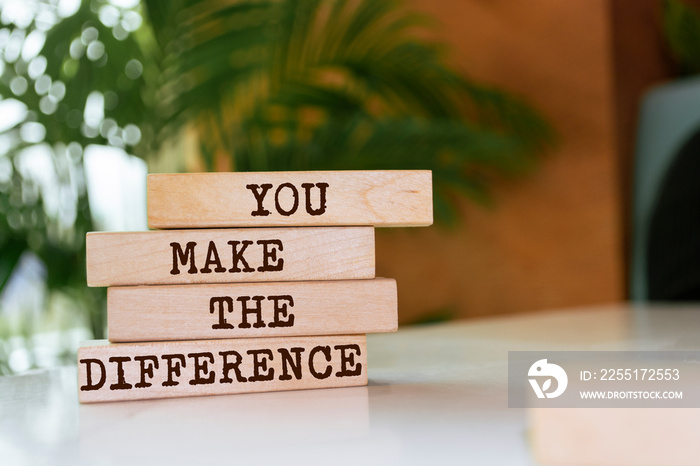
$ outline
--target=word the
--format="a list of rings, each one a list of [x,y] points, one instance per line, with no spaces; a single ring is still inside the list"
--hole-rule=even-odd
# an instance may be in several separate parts
[[[294,307],[294,301],[291,295],[280,295],[278,296],[268,296],[267,300],[273,302],[273,320],[267,324],[267,327],[273,328],[280,327],[290,327],[294,325],[295,316],[288,312],[288,307]],[[266,327],[266,323],[262,320],[262,301],[266,298],[262,296],[241,296],[236,299],[241,305],[241,322],[237,328],[251,328],[251,324],[248,321],[248,316],[252,314],[255,316],[255,321],[252,325],[253,328],[259,328]],[[225,296],[223,297],[212,297],[210,300],[210,313],[213,314],[217,312],[218,305],[218,323],[212,325],[212,329],[233,329],[234,325],[228,322],[225,313],[232,313],[234,307],[233,298]],[[254,307],[249,307],[248,302],[252,300],[255,304]]]

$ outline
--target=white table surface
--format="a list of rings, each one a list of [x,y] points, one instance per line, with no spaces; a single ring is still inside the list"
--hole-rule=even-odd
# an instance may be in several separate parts
[[[368,336],[369,386],[365,387],[79,405],[75,368],[65,368],[13,377],[0,377],[0,463],[4,465],[123,465],[262,464],[383,465],[466,464],[523,465],[536,464],[528,445],[528,420],[526,410],[507,408],[507,351],[512,350],[700,350],[700,307],[633,308],[615,305],[478,320],[403,329],[394,334]]]

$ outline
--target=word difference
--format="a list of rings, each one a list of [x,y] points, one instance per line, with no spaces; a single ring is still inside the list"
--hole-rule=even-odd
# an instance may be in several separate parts
[[[174,387],[184,384],[191,386],[222,384],[247,384],[261,382],[313,379],[320,380],[331,378],[357,377],[363,375],[363,364],[358,360],[362,354],[359,344],[300,346],[250,349],[246,351],[235,350],[217,351],[178,352],[158,355],[154,354],[84,358],[78,358],[85,376],[81,378],[80,391],[112,390],[136,390],[149,388]]]

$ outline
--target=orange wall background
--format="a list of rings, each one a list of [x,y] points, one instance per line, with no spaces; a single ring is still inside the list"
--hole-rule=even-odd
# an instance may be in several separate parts
[[[485,209],[466,201],[462,205],[463,224],[455,231],[440,228],[383,230],[377,232],[377,274],[398,279],[400,322],[415,322],[441,309],[456,317],[480,316],[617,301],[625,297],[621,211],[617,152],[611,17],[607,0],[435,0],[428,2],[413,0],[409,5],[438,19],[436,39],[452,44],[451,62],[466,75],[522,96],[543,113],[560,135],[559,146],[544,159],[540,169],[523,179],[502,181],[494,188],[495,209]]]

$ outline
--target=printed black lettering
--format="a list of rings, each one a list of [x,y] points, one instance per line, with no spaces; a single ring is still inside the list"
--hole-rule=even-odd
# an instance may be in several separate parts
[[[219,318],[218,323],[212,325],[212,329],[233,329],[234,325],[228,323],[225,317],[225,313],[227,312],[231,313],[233,310],[233,299],[230,297],[212,297],[210,300],[210,313],[216,313],[216,305],[218,302],[218,312]]]
[[[341,367],[340,371],[336,373],[336,377],[342,377],[359,376],[362,372],[362,364],[360,363],[355,364],[355,356],[361,356],[361,351],[359,345],[353,344],[341,345],[334,346],[334,349],[339,350],[341,354],[340,363]]]
[[[264,298],[263,296],[253,296],[252,298],[243,296],[236,299],[242,304],[242,320],[240,325],[239,323],[239,328],[250,328],[251,326],[248,322],[247,318],[248,314],[256,314],[256,321],[253,325],[254,328],[260,328],[265,327],[265,323],[262,319],[262,307],[261,303]],[[251,299],[256,302],[255,308],[248,308],[247,302]]]
[[[230,371],[234,370],[237,382],[247,382],[246,377],[242,376],[240,369],[240,365],[242,361],[242,356],[236,351],[227,351],[225,352],[219,352],[223,359],[222,366],[223,377],[220,379],[220,383],[232,383],[233,379],[229,375]],[[229,356],[235,356],[235,361],[231,362],[228,359]]]
[[[204,267],[199,271],[202,273],[211,273],[212,271],[210,267],[212,265],[216,265],[214,272],[219,273],[226,272],[226,268],[221,265],[221,262],[214,242],[210,240],[209,244],[205,263]]]
[[[295,377],[299,381],[302,377],[302,364],[301,359],[302,353],[305,349],[301,347],[295,347],[288,350],[285,348],[279,348],[276,350],[280,353],[282,360],[282,373],[278,380],[291,380],[292,376],[287,372],[290,367]],[[292,352],[295,356],[295,360],[292,359]]]
[[[258,350],[250,350],[246,353],[253,356],[253,377],[248,378],[249,382],[268,381],[274,379],[274,370],[272,367],[268,367],[268,360],[272,362],[273,356],[272,350],[267,349],[262,349]],[[264,371],[268,371],[265,374]]]
[[[298,192],[296,188],[290,183],[282,183],[277,189],[275,193],[275,207],[278,213],[284,216],[290,216],[295,213],[298,208],[299,203]],[[283,188],[291,189],[292,193],[293,200],[293,204],[289,210],[284,210],[281,206],[279,201],[280,193]]]
[[[251,268],[246,260],[245,260],[244,256],[245,250],[254,242],[247,240],[241,241],[228,241],[227,245],[228,244],[232,246],[232,255],[233,265],[229,272],[236,273],[243,271],[247,273],[256,271],[252,268]],[[239,268],[238,266],[239,260],[243,265],[243,269]],[[236,249],[239,244],[243,244],[240,250]]]
[[[214,364],[214,355],[210,352],[203,352],[199,353],[191,353],[186,356],[194,359],[194,378],[188,382],[191,385],[213,384],[215,380],[215,373],[209,369],[209,364]]]
[[[167,380],[161,384],[164,386],[176,386],[180,383],[173,379],[173,375],[179,377],[181,373],[182,368],[186,367],[186,362],[185,358],[183,354],[167,354],[160,357],[167,362]]]
[[[179,242],[173,242],[169,244],[172,248],[173,254],[173,267],[170,273],[175,276],[180,273],[178,261],[184,266],[189,260],[190,264],[188,271],[189,274],[197,274],[197,269],[195,263],[195,253],[194,249],[197,243],[195,242],[187,242],[184,252]]]
[[[80,389],[82,391],[89,391],[98,390],[103,387],[106,380],[106,372],[104,364],[101,360],[97,359],[87,358],[89,359],[81,359],[79,362],[86,365],[86,385],[81,386]],[[93,384],[92,369],[92,363],[98,366],[100,370],[99,380]]]
[[[332,370],[332,366],[328,364],[325,371],[322,374],[315,370],[314,359],[316,353],[320,352],[324,355],[327,362],[331,362],[331,350],[330,346],[317,346],[312,349],[309,354],[309,369],[311,373],[315,378],[320,379],[325,379],[331,376]]]
[[[272,322],[267,325],[271,328],[282,327],[290,327],[294,325],[295,316],[292,314],[287,312],[287,306],[292,307],[295,305],[291,295],[280,295],[278,296],[268,296],[267,299],[273,301],[274,317]],[[287,320],[280,320],[283,318],[288,316]],[[288,302],[281,302],[286,301]]]
[[[110,357],[108,362],[115,362],[117,365],[117,383],[110,385],[110,390],[120,390],[131,389],[132,385],[126,382],[124,375],[123,363],[131,360],[131,357]]]
[[[263,265],[256,269],[260,272],[283,271],[284,260],[281,258],[277,259],[277,251],[283,252],[283,244],[281,240],[273,239],[271,240],[260,240],[256,243],[263,246]],[[277,261],[276,263],[272,263],[271,261]]]
[[[152,386],[152,383],[146,381],[146,376],[153,379],[154,373],[154,369],[158,369],[159,365],[158,361],[157,356],[153,355],[148,355],[144,356],[134,356],[134,360],[140,362],[140,381],[134,385],[137,388],[146,388]],[[147,362],[150,362],[150,365],[147,365]]]
[[[300,186],[305,189],[306,203],[306,210],[308,214],[314,216],[318,216],[324,214],[326,210],[326,190],[329,186],[328,183],[316,183],[315,187],[316,186],[319,190],[319,206],[316,210],[312,208],[311,195],[311,190],[315,185],[311,183],[304,183]]]
[[[254,184],[249,184],[245,186],[252,192],[257,202],[258,206],[257,210],[251,212],[251,216],[265,216],[270,215],[270,211],[263,207],[263,202],[266,195],[268,191],[272,188],[272,184],[264,184],[260,185]],[[259,188],[262,191],[258,191]]]

